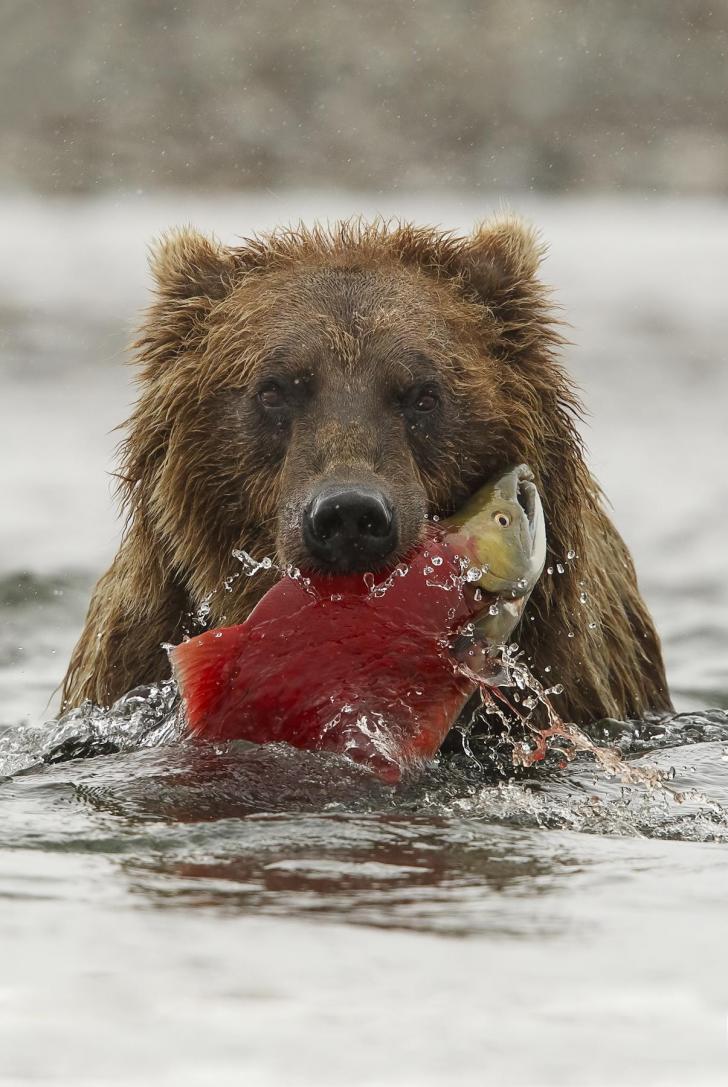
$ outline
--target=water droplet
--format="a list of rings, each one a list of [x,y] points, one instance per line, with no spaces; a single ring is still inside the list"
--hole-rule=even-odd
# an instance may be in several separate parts
[[[442,565],[443,561],[442,557],[438,556],[433,556],[432,561],[433,566],[438,567]]]
[[[597,625],[597,623],[593,621],[592,621],[588,623],[588,628],[594,630],[592,629],[596,629]]]
[[[479,581],[482,575],[482,570],[478,567],[470,567],[465,573],[465,581],[472,583]]]
[[[563,693],[564,688],[562,684],[557,684],[552,687],[546,689],[545,693],[548,695],[551,694],[558,695]]]
[[[550,665],[546,665],[544,668],[544,672],[548,673],[551,672],[551,667]]]
[[[546,571],[548,575],[552,575],[554,571],[552,566],[548,566]]]
[[[574,632],[570,631],[567,633],[567,637],[571,639],[573,639],[575,636]]]
[[[496,601],[490,605],[488,610],[490,615],[494,616],[499,614],[499,605]]]
[[[206,625],[206,623],[211,611],[211,603],[210,603],[213,594],[208,594],[201,602],[196,612],[192,616],[193,620],[200,625]]]
[[[556,565],[556,569],[559,574],[563,574],[565,572],[565,568],[563,564],[561,563],[557,563]]]
[[[568,561],[572,561],[576,556],[576,554],[575,550],[571,549],[569,549],[567,553],[566,557]]]
[[[585,604],[588,600],[588,596],[586,592],[582,591],[579,595],[579,600],[581,604]]]
[[[233,557],[237,559],[243,566],[243,571],[248,577],[252,577],[261,570],[270,570],[273,566],[273,560],[267,556],[259,561],[255,560],[249,553],[242,549],[233,549]]]

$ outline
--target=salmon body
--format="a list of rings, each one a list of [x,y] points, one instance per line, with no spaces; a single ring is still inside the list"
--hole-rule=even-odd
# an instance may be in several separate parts
[[[507,506],[505,493],[486,487],[469,504],[470,514],[431,527],[422,545],[393,571],[371,574],[285,576],[269,590],[243,624],[211,630],[179,645],[169,652],[183,698],[190,732],[209,741],[242,739],[259,743],[284,742],[306,749],[334,751],[365,765],[388,781],[398,781],[403,770],[432,759],[477,683],[459,665],[464,656],[495,683],[498,671],[489,654],[505,632],[513,631],[544,562],[532,556],[545,544],[538,494],[530,514],[516,497],[524,466],[510,472],[515,506]],[[496,573],[491,576],[482,540],[490,533],[495,524],[493,551]],[[481,520],[480,530],[473,529],[473,508]]]

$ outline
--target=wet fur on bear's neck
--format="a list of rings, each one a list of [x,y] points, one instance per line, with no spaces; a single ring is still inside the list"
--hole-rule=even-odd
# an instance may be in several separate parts
[[[233,548],[300,564],[297,525],[308,488],[329,471],[371,473],[384,480],[401,512],[403,549],[416,540],[426,513],[448,513],[491,474],[514,463],[531,465],[546,513],[550,560],[516,637],[539,673],[565,686],[558,704],[564,716],[577,721],[671,707],[657,635],[638,590],[631,558],[602,506],[599,489],[588,472],[575,423],[581,409],[574,387],[557,360],[562,340],[548,291],[536,275],[542,252],[532,231],[508,217],[483,224],[467,238],[402,224],[347,222],[331,228],[281,230],[228,249],[188,229],[172,233],[157,246],[151,263],[158,291],[136,344],[140,391],[121,451],[120,494],[128,522],[119,553],[95,589],[83,634],[70,662],[62,696],[67,707],[87,698],[105,705],[132,687],[166,677],[169,663],[161,646],[191,632],[190,616],[210,593],[211,624],[241,622],[271,581],[241,575],[226,592],[223,582],[239,571]],[[279,371],[310,386],[304,420],[272,428],[257,409],[254,394],[261,380]],[[399,390],[419,375],[434,376],[442,388],[442,406],[426,432],[404,426],[394,407]]]

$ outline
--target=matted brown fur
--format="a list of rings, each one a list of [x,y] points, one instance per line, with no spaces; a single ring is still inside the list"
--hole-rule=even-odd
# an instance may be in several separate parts
[[[117,557],[94,591],[86,624],[68,668],[63,693],[65,707],[87,699],[106,705],[131,687],[166,677],[169,665],[161,643],[180,641],[194,613],[210,593],[210,624],[241,622],[271,581],[239,576],[225,592],[224,580],[240,571],[233,548],[302,565],[300,514],[312,485],[328,476],[378,479],[401,518],[402,551],[416,541],[428,513],[446,514],[495,471],[524,460],[532,467],[545,507],[551,567],[534,592],[517,637],[539,673],[565,687],[558,704],[566,717],[577,721],[671,707],[657,635],[639,592],[630,555],[605,512],[574,425],[581,405],[557,358],[561,340],[549,295],[536,274],[542,253],[533,232],[513,218],[486,222],[467,238],[402,224],[346,222],[329,229],[285,229],[228,249],[188,229],[172,233],[157,247],[151,263],[158,290],[137,343],[140,393],[122,448],[120,481],[127,526]],[[278,373],[304,391],[297,417],[274,423],[262,414],[256,394],[261,382]],[[437,380],[443,403],[430,422],[409,424],[398,399],[406,385],[419,378]]]

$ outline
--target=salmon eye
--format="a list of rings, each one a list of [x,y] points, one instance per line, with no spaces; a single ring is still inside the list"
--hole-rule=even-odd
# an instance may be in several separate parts
[[[509,526],[511,524],[511,520],[510,516],[506,513],[501,511],[496,511],[493,515],[493,519],[499,526],[504,528]]]

